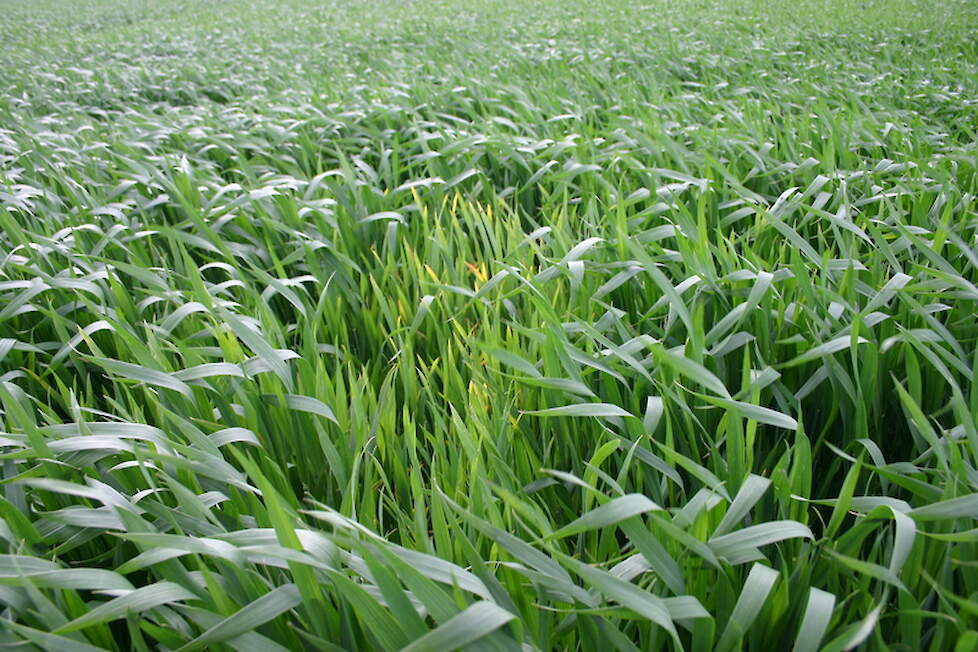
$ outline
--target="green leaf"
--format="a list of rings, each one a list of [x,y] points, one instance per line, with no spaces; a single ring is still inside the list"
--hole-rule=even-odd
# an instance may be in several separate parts
[[[564,563],[585,581],[609,598],[628,608],[661,627],[671,636],[677,647],[681,647],[677,632],[668,609],[662,600],[643,589],[631,583],[620,579],[603,570],[589,566],[567,556]]]
[[[907,514],[916,521],[922,522],[961,519],[978,519],[978,493],[975,493],[922,506],[912,510]]]
[[[731,558],[736,557],[745,550],[749,550],[780,541],[792,538],[804,538],[815,539],[809,527],[795,521],[783,520],[763,523],[745,528],[732,533],[710,539],[709,544],[711,548],[718,556]]]
[[[512,352],[496,348],[488,348],[484,350],[490,355],[506,365],[522,372],[533,378],[541,378],[542,374],[532,363]]]
[[[285,584],[270,591],[210,628],[180,648],[178,652],[185,652],[225,641],[250,631],[277,617],[283,613],[301,604],[300,593],[294,584]]]
[[[287,365],[272,346],[261,336],[228,311],[220,310],[221,316],[230,327],[236,336],[254,352],[258,357],[282,382],[287,391],[291,392],[293,388],[293,381]]]
[[[140,613],[159,606],[176,602],[199,599],[197,595],[172,582],[164,581],[136,589],[97,606],[90,611],[56,630],[54,633],[65,633],[108,622],[125,617],[130,613]]]
[[[826,550],[828,554],[842,565],[856,572],[881,581],[903,591],[907,590],[897,575],[889,568],[870,562],[844,555],[831,550]]]
[[[569,379],[545,377],[534,378],[520,377],[519,382],[527,385],[567,392],[575,395],[589,397],[595,397],[594,393],[588,386],[581,382]]]
[[[651,511],[662,511],[662,508],[641,494],[628,494],[616,498],[586,513],[571,523],[547,536],[546,539],[558,539],[589,530],[606,527],[637,515]]]
[[[488,635],[517,617],[489,601],[480,601],[470,606],[460,613],[438,627],[403,648],[401,652],[439,652],[462,648]]]
[[[806,362],[824,357],[852,347],[853,343],[853,338],[849,335],[844,335],[814,347],[802,354],[783,364],[781,368],[789,368],[802,364]],[[858,337],[855,343],[860,344],[868,343],[869,341],[862,337]]]
[[[186,382],[206,378],[222,376],[245,377],[244,373],[239,365],[225,362],[208,363],[181,370],[173,373],[172,376],[178,380]]]
[[[730,399],[730,394],[722,382],[711,372],[697,362],[679,354],[671,352],[660,345],[656,345],[652,349],[653,354],[659,362],[672,369],[681,375],[710,390],[721,397]]]
[[[72,568],[64,569],[30,572],[25,572],[19,575],[0,575],[0,585],[21,586],[31,585],[40,588],[66,589],[103,590],[121,590],[130,591],[134,588],[130,582],[120,575],[112,571],[90,568]]]
[[[290,394],[284,396],[285,405],[289,409],[321,416],[334,423],[338,423],[335,415],[332,409],[316,398],[305,396]],[[267,393],[263,398],[270,404],[275,405],[279,405],[278,397]]]
[[[715,529],[712,536],[717,537],[724,535],[745,518],[750,510],[767,490],[771,484],[770,480],[751,474],[741,487],[720,523]]]
[[[705,400],[716,405],[734,409],[741,415],[758,422],[789,430],[797,430],[798,424],[794,418],[771,409],[744,402],[728,399],[703,396]]]
[[[176,391],[186,396],[191,397],[191,389],[187,384],[172,374],[116,360],[95,357],[90,359],[112,374],[140,382]]]
[[[15,622],[7,622],[4,627],[9,627],[20,634],[27,640],[37,645],[44,650],[63,652],[105,652],[104,648],[90,645],[81,641],[51,633],[44,632]]]
[[[836,600],[835,595],[813,587],[809,591],[809,595],[803,618],[793,648],[793,652],[817,652],[831,621]]]
[[[597,417],[628,417],[635,416],[623,409],[615,405],[604,403],[583,403],[532,411],[525,411],[524,414],[539,416],[574,416]]]
[[[716,652],[725,652],[736,648],[754,623],[774,585],[780,576],[778,572],[760,564],[754,564],[744,584],[743,588],[720,638],[715,648]]]

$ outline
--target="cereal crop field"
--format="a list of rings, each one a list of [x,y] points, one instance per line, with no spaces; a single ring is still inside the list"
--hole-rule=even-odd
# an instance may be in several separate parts
[[[974,0],[240,0],[0,0],[0,649],[74,651],[480,650],[495,651],[975,650],[978,644],[978,7]]]

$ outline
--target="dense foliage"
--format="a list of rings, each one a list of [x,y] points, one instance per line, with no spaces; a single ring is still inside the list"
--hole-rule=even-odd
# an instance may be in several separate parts
[[[665,0],[414,0],[246,0],[0,0],[0,641],[5,649],[86,650],[472,649],[495,650],[975,649],[978,645],[978,144],[978,4],[971,1]]]

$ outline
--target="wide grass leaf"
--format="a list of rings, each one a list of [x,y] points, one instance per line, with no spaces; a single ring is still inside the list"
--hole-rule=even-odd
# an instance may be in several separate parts
[[[125,617],[131,613],[140,613],[169,603],[199,599],[197,595],[174,583],[165,581],[142,587],[97,606],[89,612],[58,629],[56,633],[66,633]]]
[[[658,344],[652,349],[655,356],[658,361],[683,376],[710,390],[721,397],[729,399],[730,395],[723,382],[701,364],[682,355],[668,350]]]
[[[221,311],[222,317],[237,337],[249,347],[258,357],[282,382],[287,391],[291,392],[293,388],[293,379],[284,360],[268,341],[234,315],[227,311]]]
[[[558,539],[589,530],[605,527],[620,522],[637,515],[652,511],[662,511],[660,507],[643,495],[637,494],[629,494],[624,496],[620,496],[588,512],[572,522],[549,535],[547,539]]]
[[[540,410],[526,411],[525,414],[537,416],[559,416],[612,417],[628,417],[635,416],[620,407],[612,404],[604,403],[582,403]]]
[[[851,336],[845,335],[816,346],[812,348],[782,365],[785,369],[802,364],[809,361],[819,359],[824,357],[852,347],[854,343]],[[855,340],[855,344],[860,344],[869,343],[866,338],[860,337]]]
[[[117,360],[96,357],[91,360],[114,375],[148,384],[173,390],[189,397],[191,393],[191,388],[174,374],[164,372]]]
[[[732,558],[736,557],[745,550],[749,551],[762,546],[781,541],[794,538],[802,538],[815,539],[809,527],[795,521],[784,520],[763,523],[745,528],[722,536],[711,538],[709,542],[710,547],[718,556]]]
[[[567,557],[565,563],[588,584],[602,593],[608,598],[644,617],[662,628],[671,636],[677,647],[681,647],[676,629],[668,609],[661,599],[636,585],[618,578],[608,572],[582,563]]]
[[[130,591],[134,588],[130,582],[120,575],[112,571],[93,568],[70,568],[66,569],[27,572],[17,575],[0,575],[0,585],[15,586],[23,586],[30,585],[41,588],[87,590],[119,590]]]
[[[928,505],[923,505],[912,510],[907,514],[916,521],[937,521],[961,519],[978,519],[978,493],[932,503]]]
[[[751,474],[741,487],[720,523],[713,531],[713,538],[722,536],[728,532],[746,517],[750,510],[767,490],[771,484],[771,480]]]
[[[734,409],[739,413],[748,418],[761,423],[789,430],[797,430],[799,424],[794,418],[774,410],[753,404],[735,400],[711,397],[704,397],[704,399],[716,405]]]
[[[813,587],[809,591],[809,595],[802,621],[793,648],[793,652],[817,652],[831,621],[836,600],[835,595]]]
[[[487,601],[480,601],[470,606],[449,620],[403,648],[403,652],[438,652],[462,648],[490,634],[517,617],[495,604]]]
[[[334,423],[338,423],[335,414],[332,409],[321,401],[313,397],[290,394],[286,394],[284,397],[285,406],[294,411],[304,412],[321,416]],[[276,405],[280,403],[277,395],[265,395],[264,398],[269,404]]]
[[[748,575],[738,599],[723,631],[714,649],[719,652],[726,652],[738,648],[743,638],[754,624],[774,585],[780,576],[778,572],[760,564],[755,564]]]
[[[298,606],[301,602],[299,591],[294,584],[284,584],[268,592],[205,631],[199,636],[179,648],[179,652],[186,652],[226,641],[254,629],[259,626]]]
[[[23,636],[25,640],[30,641],[44,650],[66,652],[104,652],[105,648],[96,646],[71,638],[52,633],[46,632],[30,627],[16,623],[4,624]]]

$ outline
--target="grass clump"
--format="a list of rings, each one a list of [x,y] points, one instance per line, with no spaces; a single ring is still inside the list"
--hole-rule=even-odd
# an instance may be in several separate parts
[[[978,355],[978,229],[975,127],[978,123],[978,12],[971,2],[854,3],[843,0],[653,2],[366,2],[38,1],[26,5],[0,0],[0,224],[0,642],[14,649],[106,650],[451,649],[973,649],[978,643]]]

